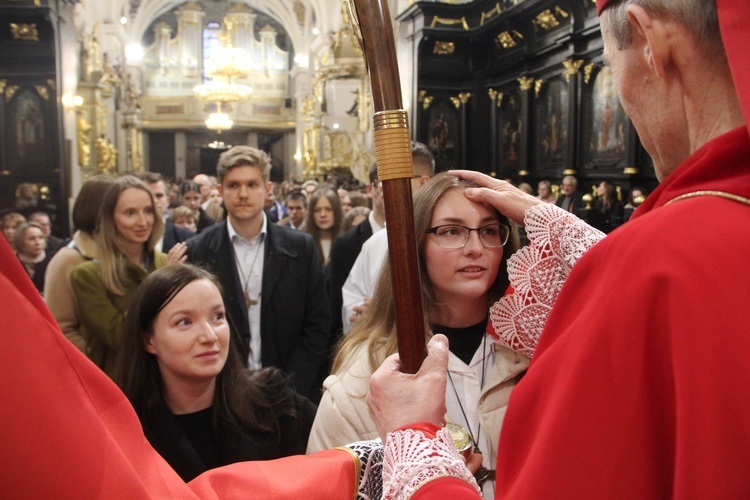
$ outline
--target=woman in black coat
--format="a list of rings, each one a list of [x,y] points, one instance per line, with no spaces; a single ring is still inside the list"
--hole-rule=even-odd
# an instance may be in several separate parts
[[[304,454],[316,407],[291,389],[278,369],[268,368],[252,372],[244,368],[237,352],[230,343],[230,331],[218,282],[210,273],[191,265],[181,264],[166,267],[151,274],[140,286],[133,300],[123,327],[123,344],[120,354],[117,381],[139,415],[146,436],[154,447],[186,482],[206,470],[240,461],[273,459],[295,454]]]

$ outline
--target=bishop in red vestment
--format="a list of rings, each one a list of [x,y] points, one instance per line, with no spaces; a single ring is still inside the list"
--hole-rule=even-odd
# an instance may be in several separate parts
[[[611,64],[621,98],[655,164],[661,183],[627,223],[592,248],[576,265],[557,299],[527,374],[512,395],[500,439],[497,475],[499,498],[745,498],[750,491],[750,331],[747,312],[750,299],[750,139],[738,103],[750,101],[750,58],[746,55],[750,39],[745,23],[750,16],[750,4],[744,0],[717,0],[721,29],[735,82],[725,64],[714,62],[670,15],[651,15],[634,3],[626,8],[633,34],[631,47],[617,47],[606,21],[602,20],[606,56]],[[600,12],[620,2],[597,0]]]

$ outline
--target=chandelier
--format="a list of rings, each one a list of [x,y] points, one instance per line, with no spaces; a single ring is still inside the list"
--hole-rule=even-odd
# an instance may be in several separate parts
[[[247,77],[250,72],[251,63],[249,55],[245,49],[234,47],[229,44],[224,46],[215,48],[212,54],[209,68],[207,68],[209,74],[214,77],[223,77],[228,79],[235,78],[242,78]]]
[[[222,112],[221,107],[221,102],[217,102],[217,109],[215,113],[210,113],[208,119],[205,120],[205,124],[208,129],[217,131],[218,133],[231,129],[233,125],[233,122],[226,113]]]
[[[207,74],[212,80],[194,87],[194,93],[198,99],[216,103],[217,111],[210,114],[205,123],[207,128],[219,132],[233,128],[233,122],[226,113],[221,111],[222,103],[236,102],[248,99],[253,90],[250,86],[231,82],[233,79],[246,77],[250,71],[250,63],[247,53],[244,49],[232,47],[230,44],[215,49],[212,55],[210,67],[207,68]]]
[[[217,102],[235,102],[247,99],[252,92],[252,88],[247,85],[231,83],[228,79],[216,78],[213,80],[194,87],[194,93],[197,98],[208,101]]]

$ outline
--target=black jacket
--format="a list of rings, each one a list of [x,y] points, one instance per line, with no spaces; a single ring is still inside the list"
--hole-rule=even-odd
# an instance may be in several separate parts
[[[332,332],[334,343],[339,335],[341,335],[343,327],[342,310],[343,301],[342,294],[342,289],[365,241],[373,235],[372,226],[368,218],[335,239],[332,245],[328,267],[328,283],[329,299],[331,304]]]
[[[291,376],[291,382],[297,392],[315,402],[320,400],[320,370],[326,360],[326,354],[330,344],[330,311],[322,265],[311,236],[304,232],[269,223],[265,243],[265,260],[262,280],[260,325],[262,366],[276,366]],[[188,240],[188,260],[209,270],[217,276],[224,289],[225,305],[233,333],[233,339],[237,344],[243,360],[248,361],[250,333],[246,304],[225,220]]]
[[[164,226],[164,235],[162,247],[162,252],[167,253],[172,247],[178,243],[183,242],[196,234],[188,229],[176,226],[170,221],[166,221]]]
[[[199,207],[198,211],[199,213],[199,217],[197,223],[197,233],[201,233],[205,230],[215,225],[216,224],[216,220],[207,215],[207,214],[203,208]]]
[[[241,433],[226,425],[224,429],[229,435],[226,440],[229,445],[219,446],[215,464],[207,463],[184,432],[177,420],[163,400],[147,420],[142,422],[145,435],[154,448],[180,476],[186,483],[210,468],[248,460],[270,460],[293,455],[301,455],[305,453],[309,434],[317,408],[305,398],[295,395],[295,406],[300,416],[300,420],[287,416],[279,418],[279,432],[265,432],[257,431],[246,434]]]
[[[583,195],[580,191],[576,191],[571,195],[572,199],[568,211],[573,214],[578,215],[579,210],[586,208],[583,202]],[[555,205],[562,208],[565,195],[561,194],[557,199]]]

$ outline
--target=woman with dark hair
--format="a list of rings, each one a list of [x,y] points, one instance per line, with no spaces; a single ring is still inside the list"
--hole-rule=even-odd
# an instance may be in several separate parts
[[[499,345],[489,320],[490,308],[504,293],[510,284],[505,262],[519,247],[517,231],[507,218],[491,206],[470,201],[464,195],[466,189],[476,185],[443,173],[435,176],[416,193],[414,202],[415,226],[419,255],[425,323],[433,333],[444,333],[450,340],[449,380],[446,391],[447,416],[449,420],[464,427],[482,454],[486,469],[494,468],[501,423],[511,390],[524,373],[529,361],[525,356]],[[365,401],[371,375],[387,356],[397,351],[397,343],[390,263],[386,262],[382,267],[374,295],[367,310],[338,348],[333,364],[332,374],[324,382],[324,392],[308,445],[308,452],[314,452],[360,440],[377,438],[378,433]],[[494,480],[484,483],[485,498],[493,494]]]
[[[182,185],[180,192],[181,193],[182,205],[187,207],[193,211],[197,216],[198,221],[197,226],[197,233],[199,233],[206,228],[215,224],[216,220],[208,215],[205,210],[201,207],[202,198],[200,185],[192,181],[185,181]]]
[[[333,187],[325,183],[316,188],[309,200],[307,217],[305,225],[307,232],[311,234],[319,253],[324,267],[328,264],[332,243],[339,234],[343,219],[341,202],[337,192]]]
[[[144,182],[133,176],[124,176],[114,180],[106,192],[100,207],[95,238],[96,246],[96,259],[82,263],[74,268],[70,276],[71,285],[78,305],[78,315],[87,335],[87,355],[110,376],[114,376],[116,355],[120,347],[120,329],[135,290],[147,275],[160,267],[185,260],[186,245],[182,243],[175,245],[166,255],[153,249],[163,233],[163,220],[156,215],[155,201],[152,192]]]
[[[96,250],[94,238],[98,213],[107,189],[112,185],[114,179],[106,175],[97,175],[88,179],[81,187],[72,210],[72,219],[75,232],[70,243],[58,251],[52,258],[47,269],[44,295],[46,303],[66,337],[82,352],[86,353],[86,335],[78,314],[75,296],[70,283],[70,275],[74,267],[84,262],[94,259]]]
[[[314,405],[291,389],[277,368],[250,371],[244,368],[238,352],[230,340],[231,336],[218,281],[208,272],[192,265],[182,264],[163,268],[149,275],[137,290],[122,328],[123,341],[116,380],[136,410],[148,440],[186,482],[206,470],[240,461],[273,459],[295,454],[303,454],[316,409]]]
[[[622,201],[618,198],[614,183],[605,180],[601,182],[597,188],[597,198],[595,199],[593,208],[601,217],[600,224],[593,224],[607,234],[622,224],[624,217],[624,207]]]

